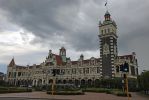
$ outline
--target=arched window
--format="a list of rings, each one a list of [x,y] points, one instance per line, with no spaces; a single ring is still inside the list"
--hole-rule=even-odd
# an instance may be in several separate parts
[[[106,29],[104,30],[105,32],[106,34]]]

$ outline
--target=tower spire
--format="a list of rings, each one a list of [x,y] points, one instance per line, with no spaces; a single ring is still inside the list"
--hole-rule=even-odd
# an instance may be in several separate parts
[[[106,12],[104,18],[105,16],[105,21],[109,21],[111,18],[110,19],[110,14],[108,10],[108,6],[107,3],[108,5],[108,0],[106,0],[105,3],[106,8]]]

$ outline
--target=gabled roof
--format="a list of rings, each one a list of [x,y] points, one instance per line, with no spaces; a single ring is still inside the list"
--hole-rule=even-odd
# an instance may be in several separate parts
[[[11,61],[8,66],[9,67],[13,67],[15,64],[14,58],[13,57]]]

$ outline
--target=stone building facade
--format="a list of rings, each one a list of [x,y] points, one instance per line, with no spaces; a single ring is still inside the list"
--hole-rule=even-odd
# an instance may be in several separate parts
[[[126,61],[129,65],[129,70],[128,77],[136,78],[138,74],[138,67],[137,60],[135,52],[129,55],[126,55],[118,56],[117,43],[117,39],[118,37],[116,32],[117,26],[115,22],[111,20],[110,13],[107,11],[105,15],[105,19],[103,23],[99,22],[99,26],[100,34],[99,32],[100,46],[100,58],[91,57],[90,59],[84,59],[84,55],[81,54],[78,60],[76,61],[71,61],[71,59],[66,56],[66,50],[63,46],[59,51],[59,54],[56,54],[52,53],[52,50],[49,50],[49,52],[44,62],[38,65],[35,64],[31,66],[27,65],[28,66],[20,66],[16,64],[14,58],[11,61],[7,68],[7,80],[10,84],[19,86],[22,85],[29,85],[38,86],[50,84],[52,83],[53,77],[54,79],[55,77],[57,85],[59,83],[67,84],[68,83],[77,85],[92,85],[96,83],[102,78],[107,78],[122,77],[122,73],[120,70],[120,65],[124,63]],[[53,69],[58,69],[59,73],[58,75],[54,76],[52,74]]]

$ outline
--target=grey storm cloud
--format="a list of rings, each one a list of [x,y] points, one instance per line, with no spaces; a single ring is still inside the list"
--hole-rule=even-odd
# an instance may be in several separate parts
[[[65,46],[69,46],[77,51],[89,51],[87,50],[93,51],[99,49],[99,45],[98,34],[99,34],[98,25],[99,20],[104,20],[104,14],[106,10],[104,6],[105,0],[0,0],[0,10],[4,10],[3,11],[6,17],[10,22],[22,28],[27,31],[31,32],[37,37],[30,43],[34,44],[39,43],[44,46],[51,45],[51,47],[54,45],[60,46],[64,45]],[[135,41],[140,38],[147,41],[149,44],[149,33],[148,35],[149,29],[149,22],[148,24],[149,16],[148,10],[149,8],[149,0],[108,0],[109,10],[111,14],[112,19],[115,20],[118,26],[118,48],[120,52],[125,53],[132,50],[136,51],[137,55],[140,56],[140,59],[144,59],[144,65],[147,66],[148,64],[148,56],[145,55],[149,49],[149,45],[144,41]],[[146,44],[146,48],[140,48],[139,44]],[[140,52],[145,50],[145,52]],[[26,35],[21,35],[24,36]]]
[[[33,41],[31,43],[43,43],[47,42],[47,44],[52,42],[55,35],[58,35],[63,37],[63,41],[67,44],[72,46],[74,49],[79,50],[93,50],[98,49],[97,44],[98,46],[98,21],[103,18],[103,13],[102,14],[102,18],[100,18],[101,16],[101,12],[103,12],[103,7],[104,7],[105,0],[59,0],[23,0],[0,0],[0,8],[6,12],[7,19],[13,23],[19,26],[20,26],[26,30],[32,32],[37,38]],[[123,46],[120,45],[121,49],[127,45],[133,38],[138,37],[143,35],[148,37],[148,28],[147,28],[149,25],[146,21],[149,19],[149,15],[146,10],[147,10],[149,4],[147,0],[141,0],[143,1],[137,0],[131,0],[131,1],[123,3],[124,2],[118,2],[114,1],[115,4],[111,5],[111,9],[113,19],[117,21],[119,33],[119,44],[123,44]],[[116,9],[119,8],[121,9]]]
[[[16,24],[21,27],[28,31],[33,33],[33,34],[38,37],[30,43],[38,43],[45,42],[43,43],[44,45],[46,41],[48,45],[49,41],[53,41],[53,36],[54,38],[55,34],[63,37],[63,41],[67,44],[73,47],[74,49],[79,50],[92,50],[97,49],[98,41],[98,37],[96,37],[98,34],[98,20],[92,20],[92,13],[93,15],[97,14],[92,12],[95,12],[90,9],[93,7],[89,7],[89,9],[83,8],[84,5],[89,5],[86,3],[91,2],[96,5],[101,5],[104,1],[104,0],[99,2],[98,0],[94,0],[94,1],[87,0],[88,2],[85,0],[41,0],[10,0],[0,0],[0,8],[4,10],[6,13],[7,19],[13,23]],[[90,15],[87,14],[89,13]],[[97,45],[92,45],[95,44]]]

